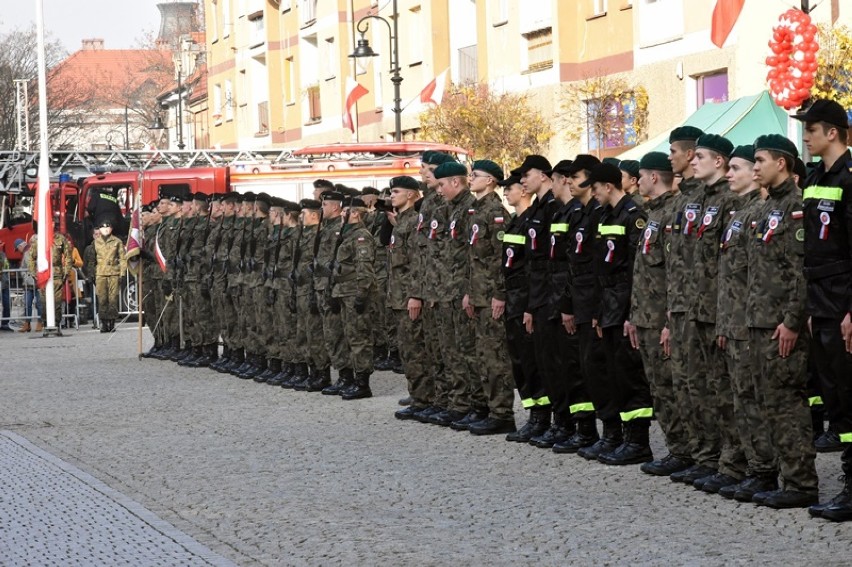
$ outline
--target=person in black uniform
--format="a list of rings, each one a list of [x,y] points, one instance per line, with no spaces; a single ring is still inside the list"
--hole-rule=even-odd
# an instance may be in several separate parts
[[[609,164],[601,164],[593,169],[588,179],[580,186],[591,186],[596,199],[603,207],[595,238],[595,269],[601,288],[600,310],[593,321],[598,336],[602,337],[607,354],[607,371],[605,379],[610,394],[607,406],[618,409],[622,421],[624,442],[612,451],[599,454],[596,460],[609,465],[623,465],[647,462],[653,459],[649,443],[649,429],[653,411],[649,385],[644,374],[640,354],[632,348],[624,332],[624,323],[628,320],[632,288],[632,274],[637,247],[645,228],[647,215],[621,188],[622,175],[619,169]]]
[[[848,120],[846,111],[836,102],[818,99],[805,112],[794,116],[805,123],[804,141],[810,153],[822,159],[807,178],[803,195],[804,273],[807,283],[806,312],[810,316],[813,341],[811,352],[814,360],[830,425],[835,430],[844,448],[841,458],[845,481],[844,489],[830,501],[810,506],[809,513],[813,516],[838,521],[852,521],[852,321],[849,316],[852,311],[852,156],[848,148]]]

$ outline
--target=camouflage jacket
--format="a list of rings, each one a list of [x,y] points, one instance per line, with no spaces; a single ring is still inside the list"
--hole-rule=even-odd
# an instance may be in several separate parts
[[[149,286],[151,282],[162,279],[163,273],[156,259],[156,237],[159,223],[149,225],[143,229],[142,262],[143,277]],[[84,254],[84,271],[88,279],[93,275],[88,273],[88,259],[86,256],[88,252],[88,246]]]
[[[205,252],[207,248],[207,241],[209,237],[209,232],[210,222],[206,216],[196,217],[192,229],[187,256],[187,281],[201,281],[209,271],[210,267],[210,259]]]
[[[245,276],[245,282],[253,286],[258,286],[263,284],[263,275],[265,267],[266,253],[267,247],[272,226],[268,218],[259,218],[254,221],[251,239],[247,246],[247,268],[244,272]]]
[[[438,300],[442,297],[439,291],[441,252],[445,244],[444,239],[445,229],[447,224],[446,211],[442,197],[432,190],[426,192],[422,200],[415,227],[414,243],[418,251],[416,255],[413,270],[415,274],[412,290],[412,296],[429,302]]]
[[[70,243],[64,235],[55,231],[51,254],[51,258],[53,269],[53,280],[65,280],[68,276],[73,268],[73,255]],[[38,253],[38,239],[33,237],[27,258],[29,272],[34,275],[38,273],[37,263]]]
[[[268,259],[264,273],[266,286],[279,290],[283,290],[289,293],[291,289],[291,282],[289,278],[293,265],[293,250],[298,233],[297,228],[275,225],[270,233],[267,254]]]
[[[782,322],[789,330],[802,331],[805,320],[806,287],[803,272],[804,239],[802,195],[790,177],[779,186],[769,189],[769,196],[754,216],[755,227],[751,231],[747,248],[749,269],[748,278],[747,321],[748,328],[773,329]]]
[[[445,241],[439,265],[439,292],[442,299],[460,303],[464,295],[470,276],[470,257],[468,240],[471,230],[472,224],[471,220],[475,211],[474,207],[476,199],[469,189],[464,189],[453,199],[445,204],[447,223],[444,236]]]
[[[195,232],[195,228],[201,219],[198,217],[185,217],[180,224],[179,232],[177,236],[176,251],[176,270],[173,275],[180,277],[182,281],[196,281],[196,274],[191,272],[190,268],[192,263],[191,250],[193,246]]]
[[[694,241],[693,248],[693,280],[695,284],[689,302],[688,316],[693,320],[705,323],[715,323],[718,292],[718,268],[721,238],[730,214],[736,207],[737,195],[731,191],[727,180],[723,178],[712,185],[704,185],[703,214],[698,229],[693,232]]]
[[[235,220],[235,216],[228,216],[215,221],[208,236],[205,252],[205,256],[208,268],[212,270],[212,280],[215,286],[226,287],[228,274],[228,252],[230,241],[233,235],[233,229]]]
[[[407,308],[408,299],[415,296],[413,292],[415,274],[413,270],[418,246],[414,243],[418,214],[413,207],[398,214],[396,223],[394,227],[387,253],[389,266],[388,270],[387,303],[388,307],[395,310],[402,310]]]
[[[303,296],[310,295],[313,290],[313,277],[312,277],[314,257],[314,245],[320,226],[318,223],[317,225],[305,226],[301,227],[301,237],[294,241],[294,248],[293,271],[296,287],[296,292],[298,296]]]
[[[157,235],[157,239],[159,247],[166,265],[166,271],[163,278],[174,281],[175,277],[178,241],[178,237],[182,224],[182,220],[173,216],[167,216],[161,221]]]
[[[126,263],[124,243],[115,236],[111,235],[106,238],[99,236],[95,238],[94,243],[97,256],[96,277],[100,277],[113,276],[117,277],[123,275],[126,271],[127,266]]]
[[[630,321],[636,326],[649,329],[662,329],[666,323],[666,244],[670,236],[665,229],[671,222],[672,209],[670,205],[676,197],[673,193],[667,192],[645,203],[645,209],[648,214],[647,223],[638,244],[634,265]]]
[[[333,284],[331,291],[332,297],[358,297],[364,299],[374,293],[376,288],[375,264],[375,242],[373,237],[362,222],[352,224],[347,224],[341,228],[342,239],[334,263],[332,280]]]
[[[702,219],[703,183],[693,178],[682,180],[679,186],[680,192],[672,202],[673,214],[669,241],[667,243],[667,310],[676,313],[686,313],[689,308],[689,298],[693,296],[691,292],[693,276],[693,252],[696,239],[689,237],[697,231]]]
[[[369,212],[364,222],[365,226],[370,232],[374,239],[376,248],[375,253],[375,271],[377,279],[387,279],[388,275],[388,254],[387,247],[380,242],[380,235],[386,216],[384,212],[375,210]]]
[[[492,297],[505,302],[506,294],[501,265],[502,241],[508,213],[504,207],[500,195],[492,192],[473,203],[474,212],[470,219],[470,225],[468,235],[470,272],[465,290],[473,307],[490,307]]]
[[[235,288],[243,284],[242,272],[244,267],[243,255],[245,251],[248,240],[248,235],[251,219],[247,217],[235,217],[234,223],[232,227],[232,233],[229,239],[230,246],[228,252],[228,288]]]
[[[726,225],[720,244],[718,295],[716,322],[716,335],[735,340],[748,340],[748,329],[746,325],[746,312],[748,289],[748,260],[746,247],[751,236],[751,224],[755,215],[763,205],[759,190],[755,190],[737,199],[737,211],[731,211],[730,218]]]
[[[332,264],[335,260],[334,256],[336,244],[339,237],[343,221],[343,217],[339,217],[332,219],[323,219],[321,222],[321,228],[318,237],[320,241],[316,257],[314,260],[313,283],[315,291],[325,291],[328,287],[331,274]]]

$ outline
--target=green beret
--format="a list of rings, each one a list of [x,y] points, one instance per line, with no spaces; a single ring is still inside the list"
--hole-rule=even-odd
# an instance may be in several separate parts
[[[487,173],[492,176],[498,181],[502,181],[504,178],[504,173],[501,167],[491,160],[478,160],[473,162],[471,169],[481,171]]]
[[[755,161],[754,154],[755,150],[753,145],[740,145],[735,148],[731,153],[729,157],[732,158],[739,158],[754,163]]]
[[[420,191],[420,184],[413,178],[409,176],[398,176],[390,179],[389,185],[391,189],[398,188],[416,191]]]
[[[638,178],[639,176],[640,163],[635,160],[621,160],[618,166],[620,170],[627,172],[630,176]]]
[[[795,158],[799,157],[798,151],[794,143],[784,136],[779,134],[769,134],[758,137],[754,143],[754,151],[767,150],[785,153]]]
[[[438,166],[445,163],[457,163],[457,161],[454,157],[449,154],[436,151],[428,155],[424,155],[422,161],[430,165],[436,165]]]
[[[733,144],[728,139],[716,134],[704,133],[696,141],[696,148],[702,148],[709,149],[718,153],[726,157],[730,155],[734,148]]]
[[[691,126],[682,126],[672,130],[669,137],[669,141],[670,143],[678,141],[688,141],[695,142],[704,132],[698,128]]]
[[[613,157],[606,157],[601,160],[601,163],[605,163],[619,167],[621,162],[622,161],[617,158]]]
[[[643,156],[639,162],[639,169],[643,169],[657,171],[663,171],[672,172],[672,165],[666,153],[660,152],[649,152]]]
[[[461,163],[454,161],[446,162],[439,165],[434,172],[435,179],[439,179],[460,176],[468,176],[468,169]]]
[[[292,213],[294,212],[298,213],[301,209],[300,204],[287,200],[281,199],[282,203],[282,208],[285,210],[283,211]]]

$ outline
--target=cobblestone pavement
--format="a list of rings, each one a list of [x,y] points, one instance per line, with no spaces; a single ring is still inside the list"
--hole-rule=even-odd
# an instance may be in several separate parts
[[[385,372],[374,376],[374,398],[354,402],[260,385],[210,371],[183,369],[174,364],[136,359],[136,333],[126,325],[110,339],[90,330],[71,331],[63,338],[43,339],[5,333],[0,339],[0,429],[13,431],[140,504],[208,548],[240,565],[512,565],[535,562],[542,565],[774,564],[783,565],[848,565],[852,556],[852,524],[836,524],[810,519],[804,510],[778,511],[732,502],[640,473],[637,467],[614,468],[527,446],[507,443],[500,437],[479,438],[447,429],[395,420],[392,415],[405,391],[403,378]],[[834,494],[840,488],[837,454],[818,456],[822,494]],[[22,528],[19,520],[0,531],[0,545],[10,545],[10,533]],[[662,455],[661,434],[654,428],[653,449]],[[69,486],[57,481],[52,489],[63,499]],[[5,503],[10,484],[2,482],[0,493]]]

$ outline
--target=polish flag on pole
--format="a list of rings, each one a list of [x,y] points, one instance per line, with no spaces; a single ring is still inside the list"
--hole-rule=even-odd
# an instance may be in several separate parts
[[[354,133],[355,127],[351,114],[351,110],[358,100],[369,92],[366,88],[361,85],[350,76],[348,76],[346,82],[346,89],[345,110],[342,117],[343,127],[348,129]]]
[[[36,282],[39,289],[44,288],[51,278],[51,258],[54,241],[54,233],[52,207],[49,187],[45,192],[39,183],[37,190],[36,201],[39,205],[35,208],[33,217],[38,224],[39,228],[37,240],[37,257],[36,261],[37,269]]]
[[[431,102],[436,105],[440,105],[444,94],[446,83],[446,77],[449,67],[441,73],[426,85],[419,95],[420,102],[424,104]]]
[[[717,47],[722,48],[740,15],[746,0],[717,0],[712,15],[711,36],[711,40]]]
[[[141,226],[139,201],[137,196],[137,201],[132,213],[130,230],[126,246],[126,257],[129,270],[137,274],[140,266],[139,258],[142,250],[143,240]]]

